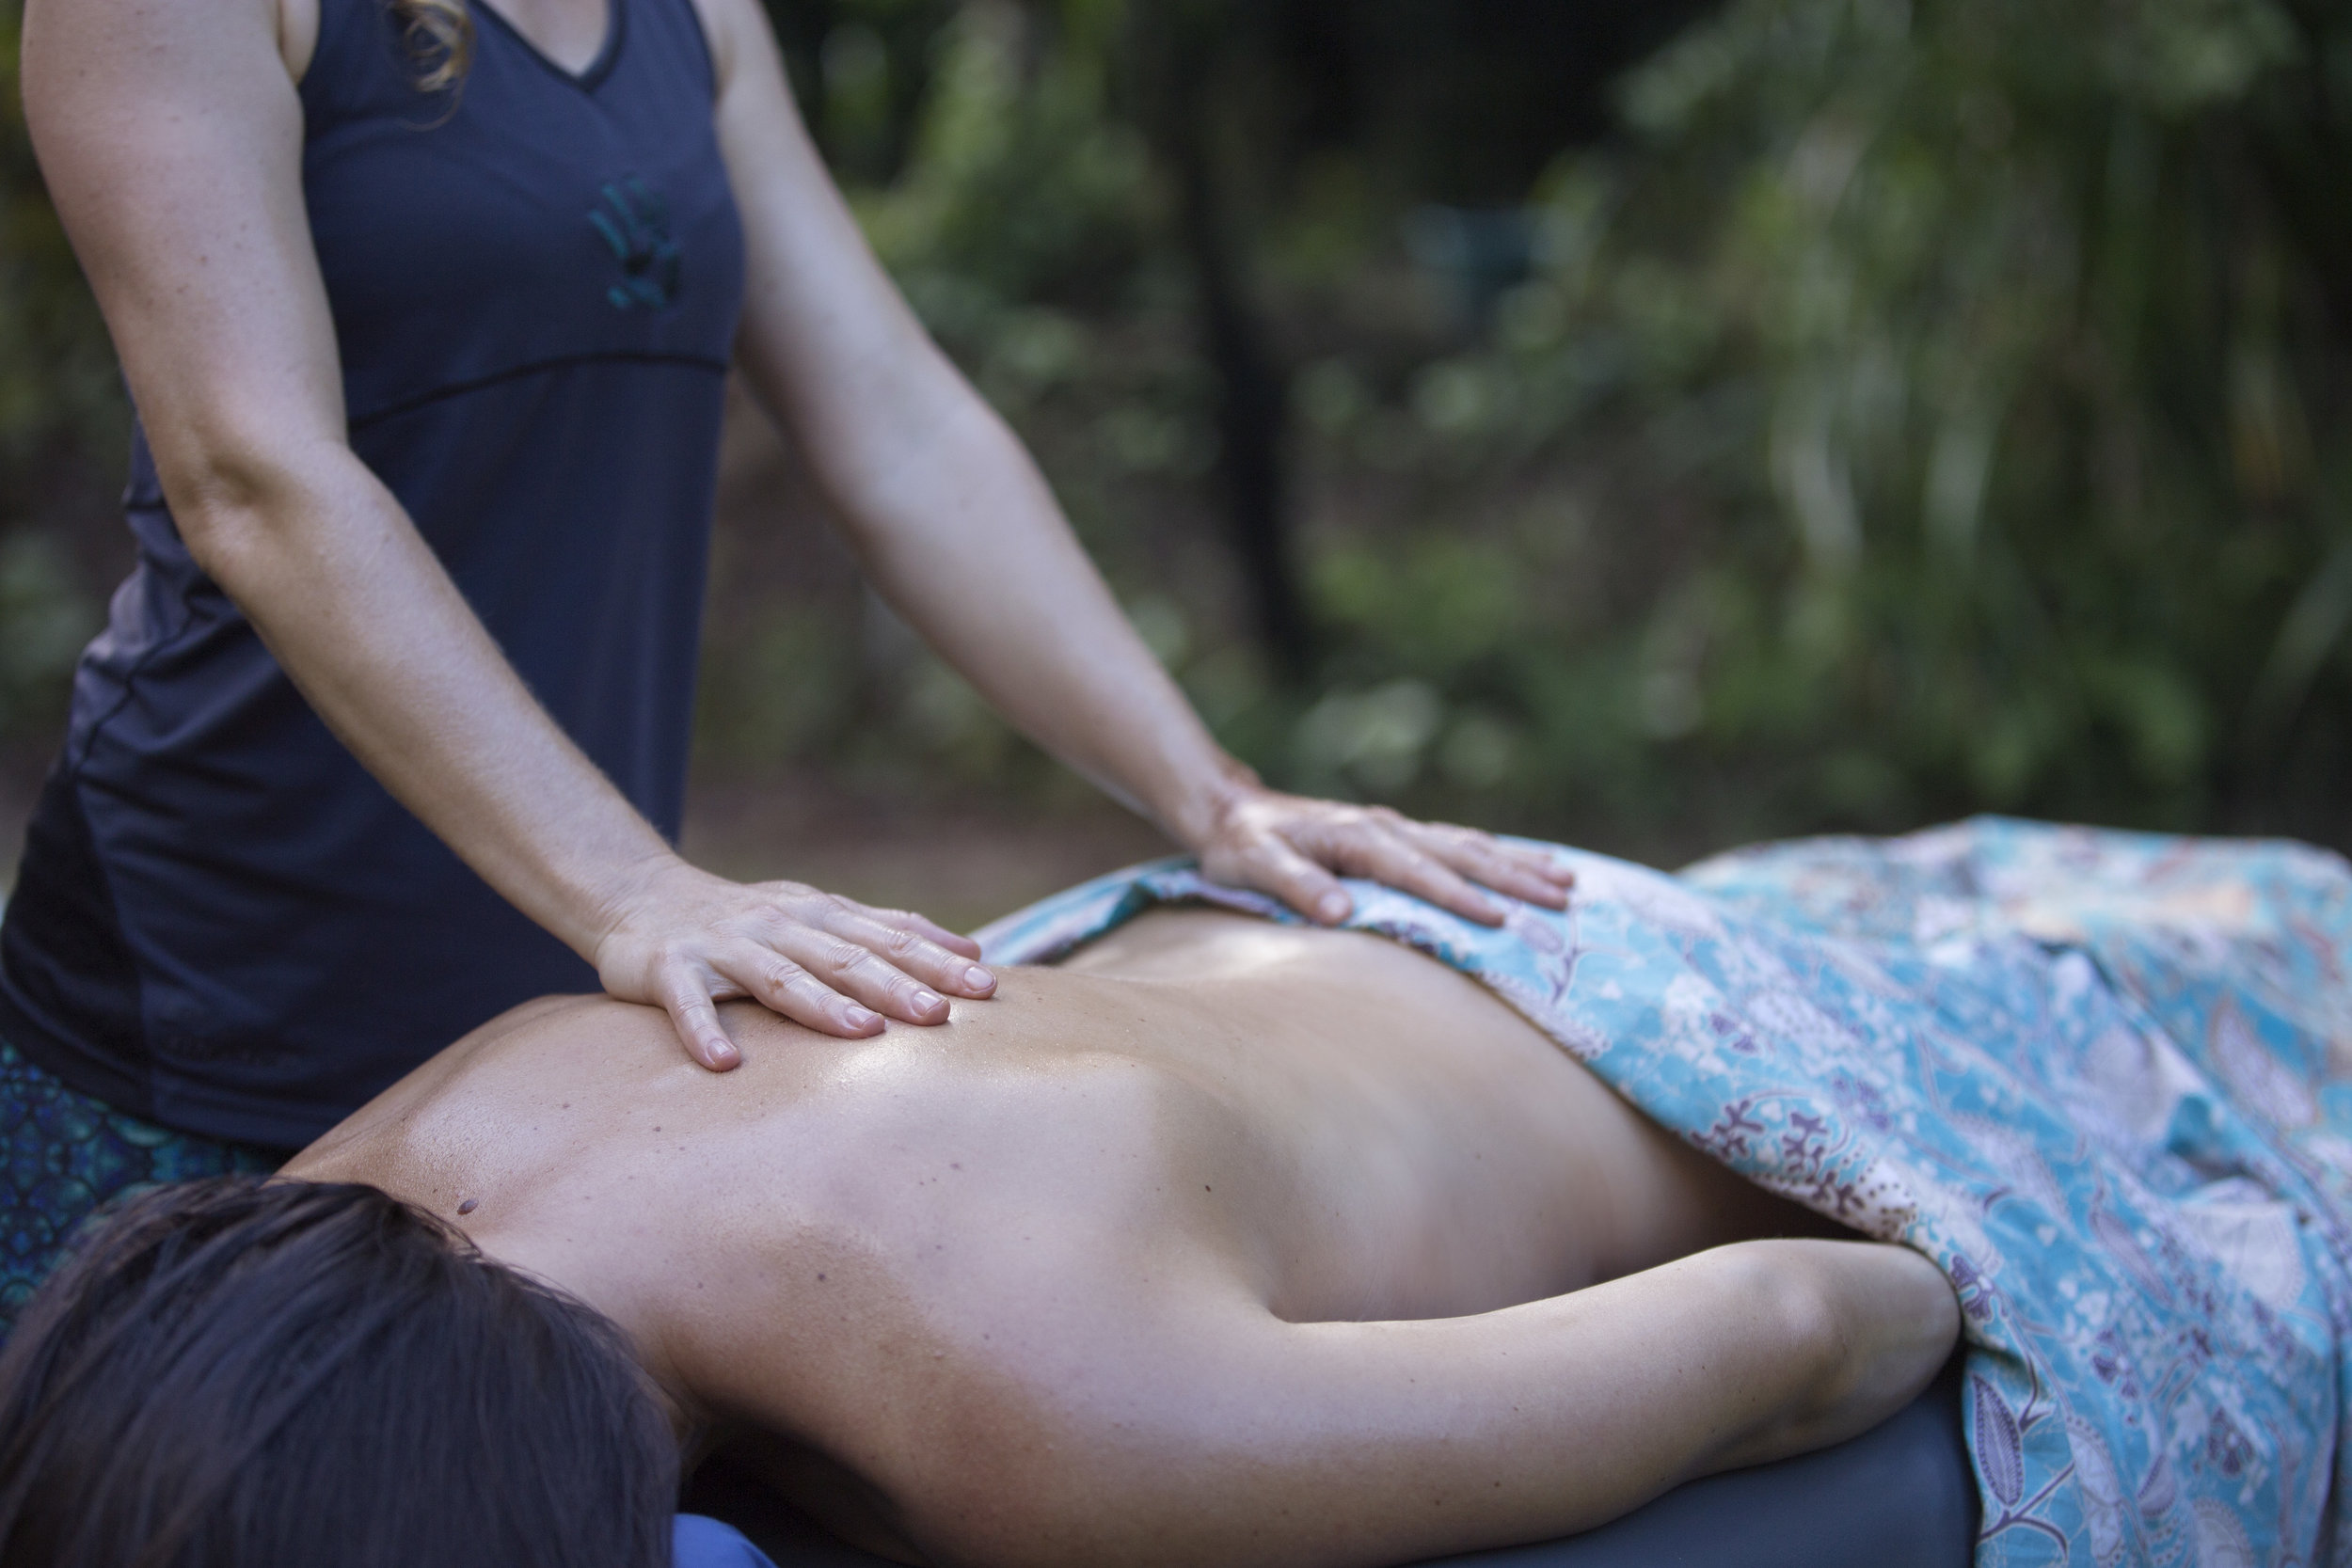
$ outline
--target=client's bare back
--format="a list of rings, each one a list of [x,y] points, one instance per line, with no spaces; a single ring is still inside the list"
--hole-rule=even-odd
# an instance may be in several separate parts
[[[710,1441],[752,1444],[798,1501],[878,1549],[946,1560],[1369,1562],[1567,1529],[1620,1511],[1698,1468],[1837,1437],[1862,1415],[1883,1415],[1941,1360],[1933,1333],[1891,1374],[1776,1403],[1732,1373],[1731,1397],[1772,1417],[1740,1433],[1689,1369],[1658,1365],[1659,1336],[1735,1370],[1742,1347],[1820,1381],[1787,1342],[1834,1329],[1771,1259],[1868,1275],[1864,1286],[1941,1291],[1875,1248],[1791,1242],[1775,1253],[1719,1252],[1574,1296],[1565,1294],[1748,1236],[1829,1232],[1668,1139],[1473,981],[1379,939],[1177,911],[1142,918],[1058,969],[1009,972],[996,1002],[960,1006],[950,1026],[836,1041],[749,1008],[733,1020],[747,1064],[719,1078],[678,1059],[660,1014],[591,998],[536,1003],[458,1043],[303,1155],[290,1176],[371,1181],[452,1218],[493,1256],[549,1277],[620,1322],[689,1421]],[[1690,1420],[1595,1448],[1564,1490],[1561,1468],[1599,1436],[1591,1417],[1622,1398],[1692,1403]],[[1384,1467],[1412,1476],[1417,1505],[1401,1503]],[[1595,1385],[1590,1359],[1615,1347],[1619,1365]]]

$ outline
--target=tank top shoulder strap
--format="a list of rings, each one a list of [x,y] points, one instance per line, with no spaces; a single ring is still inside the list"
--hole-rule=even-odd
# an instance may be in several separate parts
[[[691,34],[694,45],[703,63],[711,97],[715,103],[719,87],[715,53],[707,24],[696,0],[640,0],[645,8],[671,11],[680,19],[685,29]]]
[[[613,26],[620,26],[619,15],[624,8],[629,12],[628,25],[649,37],[643,40],[646,45],[695,65],[711,99],[717,98],[717,76],[715,56],[705,20],[695,0],[606,0],[615,10]]]

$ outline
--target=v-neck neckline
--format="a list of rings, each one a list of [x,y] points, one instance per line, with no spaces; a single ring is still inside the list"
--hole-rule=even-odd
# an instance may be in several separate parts
[[[571,71],[554,60],[515,23],[486,0],[476,0],[476,8],[489,16],[494,24],[543,68],[569,85],[585,91],[592,91],[609,75],[617,58],[626,30],[627,0],[605,0],[607,16],[603,40],[596,55],[580,72]]]

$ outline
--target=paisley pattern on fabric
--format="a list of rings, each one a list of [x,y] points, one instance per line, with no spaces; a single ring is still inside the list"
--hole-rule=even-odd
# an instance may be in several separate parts
[[[2352,1496],[2352,1358],[2342,1354],[2352,1318],[2352,867],[2301,845],[2126,834],[1986,818],[1893,840],[1820,839],[1741,850],[1670,875],[1563,848],[1580,881],[1565,913],[1518,906],[1502,930],[1479,927],[1396,892],[1355,881],[1353,927],[1404,941],[1483,981],[1656,1121],[1760,1185],[1937,1261],[1960,1294],[1969,1352],[1964,1415],[1984,1504],[1979,1565],[2352,1565],[2352,1541],[2329,1498]],[[978,932],[991,962],[1045,962],[1157,902],[1195,898],[1284,920],[1269,900],[1209,885],[1172,861],[1101,879]]]
[[[0,1041],[0,1339],[4,1339],[21,1311],[85,1222],[109,1201],[153,1186],[232,1173],[266,1174],[284,1163],[291,1153],[177,1133],[123,1114],[67,1087]]]

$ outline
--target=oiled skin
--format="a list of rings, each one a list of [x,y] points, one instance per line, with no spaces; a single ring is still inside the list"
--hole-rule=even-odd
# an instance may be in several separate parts
[[[553,1280],[621,1323],[698,1439],[746,1448],[795,1500],[854,1539],[908,1560],[957,1563],[1366,1564],[1559,1533],[1610,1518],[1689,1475],[1836,1440],[1889,1414],[1932,1375],[1957,1326],[1948,1291],[1931,1266],[1900,1249],[1844,1241],[1732,1242],[1833,1231],[1677,1145],[1473,981],[1383,940],[1179,910],[1145,916],[1057,969],[1008,970],[997,1001],[959,1005],[950,1024],[846,1042],[740,1007],[744,1068],[721,1079],[680,1057],[660,1012],[598,999],[554,999],[519,1009],[451,1048],[302,1155],[289,1176],[373,1182],[451,1218],[489,1255]]]

